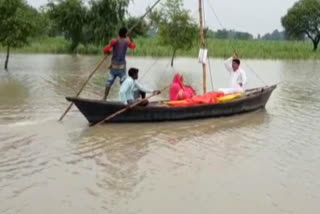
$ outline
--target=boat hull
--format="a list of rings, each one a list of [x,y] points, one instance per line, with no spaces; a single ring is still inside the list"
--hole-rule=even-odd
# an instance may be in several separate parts
[[[203,118],[217,117],[226,116],[248,112],[258,110],[256,109],[264,108],[269,98],[276,86],[276,85],[268,87],[259,88],[246,91],[246,96],[229,102],[213,104],[206,104],[187,107],[172,107],[164,105],[154,105],[152,104],[147,107],[136,107],[125,112],[115,117],[107,122],[155,122],[166,121],[187,120]],[[99,122],[109,116],[125,107],[121,102],[109,102],[70,97],[65,98],[74,103],[80,111],[86,118],[91,125]]]

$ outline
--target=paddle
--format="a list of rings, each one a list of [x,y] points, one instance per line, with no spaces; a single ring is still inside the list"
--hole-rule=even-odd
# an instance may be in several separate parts
[[[160,94],[165,90],[169,88],[170,87],[166,87],[159,91],[161,92],[157,94],[153,94],[132,104],[128,107],[126,107],[118,111],[111,115],[106,117],[106,118],[99,122],[95,124],[90,125],[92,126],[99,125],[108,121],[109,121],[115,117],[127,111],[128,110],[133,108],[137,106],[145,101],[150,99],[151,98]]]
[[[98,70],[105,60],[109,58],[109,55],[108,55],[103,58],[103,59],[98,65],[91,73],[79,91],[76,95],[76,97],[78,97],[96,71]],[[143,16],[141,16],[139,20],[129,29],[128,34],[129,35],[138,25],[153,9],[161,0],[157,0],[146,12]],[[72,107],[74,103],[72,101],[66,110],[62,115],[58,121],[62,121],[65,116],[69,111]],[[110,67],[109,65],[108,67]]]

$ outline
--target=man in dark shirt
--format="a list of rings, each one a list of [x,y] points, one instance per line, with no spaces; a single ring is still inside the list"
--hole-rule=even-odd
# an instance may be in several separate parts
[[[119,30],[119,37],[115,39],[111,40],[111,41],[103,50],[105,54],[110,54],[111,51],[112,53],[112,58],[111,62],[110,73],[106,83],[106,87],[105,92],[103,99],[104,100],[106,100],[109,93],[110,89],[114,82],[118,76],[120,80],[120,84],[122,84],[126,78],[126,57],[127,49],[129,48],[133,50],[136,48],[136,45],[129,36],[129,39],[127,36],[128,30],[124,27]]]

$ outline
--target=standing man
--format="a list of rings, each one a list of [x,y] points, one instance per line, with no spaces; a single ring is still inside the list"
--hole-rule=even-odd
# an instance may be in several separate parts
[[[231,88],[223,89],[219,89],[219,91],[221,91],[225,93],[230,93],[245,92],[245,86],[247,83],[247,78],[246,73],[240,66],[240,60],[237,54],[235,53],[234,52],[233,56],[228,59],[224,62],[226,68],[229,73],[230,77],[230,82],[229,87]]]
[[[119,37],[115,39],[111,40],[111,41],[103,50],[105,54],[110,54],[112,51],[112,58],[111,62],[110,73],[106,83],[106,86],[104,95],[103,100],[106,100],[108,96],[110,89],[114,82],[117,77],[119,77],[120,81],[120,85],[121,84],[125,81],[126,77],[126,57],[127,49],[129,48],[133,50],[136,48],[136,44],[133,42],[131,38],[127,36],[128,32],[127,28],[123,27],[119,30]]]

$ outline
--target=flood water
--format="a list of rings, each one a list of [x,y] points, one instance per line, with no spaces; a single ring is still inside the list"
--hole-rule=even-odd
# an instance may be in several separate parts
[[[202,213],[245,214],[252,213],[271,214],[319,214],[320,207],[320,63],[315,61],[269,61],[249,60],[242,64],[249,77],[249,88],[279,83],[264,110],[232,117],[181,122],[137,124],[110,124],[89,128],[86,119],[74,107],[61,124],[57,120],[68,104],[63,97],[75,94],[90,72],[102,58],[98,56],[37,55],[12,55],[9,72],[3,71],[4,55],[0,56],[0,213],[5,214],[19,213],[24,214],[62,213],[77,214],[99,213],[122,214],[175,214],[180,213],[189,214]],[[187,82],[201,89],[201,68],[196,59],[177,59],[174,70],[168,67],[169,59],[139,58],[128,58],[128,67],[133,66],[140,68],[141,83],[151,88],[159,89],[168,85],[175,71],[183,72]],[[107,71],[103,68],[92,80],[81,97],[101,98]],[[228,81],[222,60],[211,60],[214,89],[227,86]],[[117,99],[118,82],[110,94],[110,99]],[[208,81],[208,89],[212,88],[211,81]],[[164,93],[161,98],[169,96]]]

